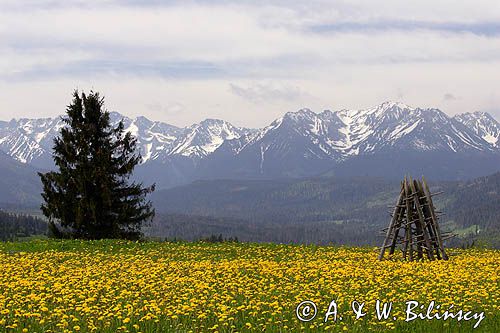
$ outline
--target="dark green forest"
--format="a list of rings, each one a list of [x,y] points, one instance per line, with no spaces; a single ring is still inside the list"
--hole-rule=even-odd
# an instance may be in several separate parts
[[[0,210],[0,241],[11,241],[19,239],[24,237],[28,237],[36,235],[45,235],[47,232],[47,223],[43,220],[39,218],[27,215],[8,213],[4,211]]]
[[[241,241],[289,243],[343,244],[358,245],[378,245],[382,240],[378,232],[387,226],[391,208],[398,195],[399,183],[378,178],[360,177],[351,179],[326,177],[295,180],[264,181],[210,180],[194,182],[190,185],[159,191],[151,197],[158,213],[151,225],[144,227],[147,237],[162,240],[198,240],[221,235],[225,238],[237,238]],[[433,198],[438,210],[444,213],[440,220],[443,230],[452,230],[459,236],[447,242],[447,246],[464,246],[477,245],[500,248],[500,173],[465,182],[443,182],[428,180],[433,192],[445,192]],[[2,227],[0,233],[1,239],[10,239],[20,234],[36,234],[44,231],[43,221],[37,220],[37,224],[18,223],[25,225],[18,231],[12,227]],[[16,211],[13,206],[6,206],[6,210]],[[37,228],[30,229],[31,225]]]
[[[189,222],[190,230],[204,230],[211,234],[225,231],[224,235],[242,240],[301,243],[375,245],[381,241],[378,231],[388,225],[390,209],[397,197],[398,182],[385,180],[380,178],[360,177],[348,179],[327,177],[296,180],[268,181],[233,181],[229,180],[199,181],[186,186],[160,191],[152,197],[160,215],[154,223],[154,235],[168,237],[176,236],[190,238],[181,217],[197,215],[196,219]],[[449,245],[457,246],[468,245],[472,243],[500,247],[500,172],[493,175],[464,182],[442,182],[429,180],[432,192],[445,192],[435,198],[436,208],[444,213],[440,221],[444,230],[455,231],[459,237],[448,241]],[[169,217],[171,213],[180,214],[176,220]],[[212,218],[209,222],[200,218],[204,216]]]

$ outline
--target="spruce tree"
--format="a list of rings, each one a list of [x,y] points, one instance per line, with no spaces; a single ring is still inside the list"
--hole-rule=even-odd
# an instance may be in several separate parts
[[[151,202],[146,200],[146,195],[154,191],[154,185],[146,187],[129,180],[134,168],[141,160],[140,154],[136,153],[136,140],[129,132],[125,133],[122,120],[114,128],[110,123],[110,115],[104,108],[104,99],[96,92],[92,92],[87,96],[74,91],[72,103],[67,107],[67,114],[63,119],[66,126],[62,127],[59,136],[54,139],[53,156],[57,170],[43,174],[39,173],[43,186],[42,196],[44,201],[41,206],[42,212],[49,220],[52,234],[58,237],[65,237],[88,239],[117,238],[137,239],[142,235],[141,228],[143,222],[152,220],[154,213]]]

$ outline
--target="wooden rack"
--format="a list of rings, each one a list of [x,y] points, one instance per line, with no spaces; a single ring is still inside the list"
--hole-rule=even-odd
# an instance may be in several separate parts
[[[425,258],[432,260],[438,259],[449,260],[445,251],[443,241],[455,235],[447,235],[441,234],[438,221],[438,215],[435,210],[432,199],[433,195],[430,193],[429,188],[423,176],[421,181],[413,180],[409,177],[405,177],[404,181],[401,184],[401,189],[398,199],[391,216],[391,220],[388,227],[384,229],[385,233],[385,238],[378,257],[379,261],[383,259],[386,249],[389,249],[389,255],[394,254],[397,246],[400,245],[404,260],[419,260]]]

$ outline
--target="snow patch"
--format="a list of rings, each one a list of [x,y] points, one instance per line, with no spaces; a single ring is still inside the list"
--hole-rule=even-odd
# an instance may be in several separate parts
[[[136,123],[131,123],[127,129],[125,129],[125,132],[130,132],[133,137],[138,137],[139,129],[135,124]]]

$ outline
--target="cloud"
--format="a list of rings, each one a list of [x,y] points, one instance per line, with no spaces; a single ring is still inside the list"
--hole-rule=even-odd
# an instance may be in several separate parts
[[[179,115],[181,113],[185,111],[186,107],[182,103],[176,102],[169,102],[165,104],[158,102],[153,102],[155,103],[146,104],[146,108],[151,111],[155,113],[160,114],[171,116]]]
[[[456,96],[450,93],[446,93],[443,95],[443,99],[446,101],[453,101],[459,99]]]
[[[284,84],[270,83],[256,83],[246,86],[241,86],[230,82],[229,86],[231,93],[253,103],[259,104],[260,103],[270,103],[281,100],[287,101],[300,99],[300,98],[308,95],[298,87]]]
[[[0,38],[3,42],[0,46],[0,79],[34,80],[39,78],[95,76],[112,74],[180,78],[253,77],[273,79],[279,76],[302,77],[322,68],[347,64],[365,65],[428,62],[488,62],[500,60],[500,14],[495,16],[495,2],[486,1],[483,7],[492,9],[481,14],[468,5],[445,7],[425,1],[413,9],[412,16],[394,1],[382,1],[379,6],[317,1],[308,2],[290,1],[253,2],[203,1],[180,2],[176,1],[105,1],[101,6],[92,6],[92,1],[7,1],[0,5]],[[444,12],[446,8],[448,15],[437,19],[433,11]],[[427,19],[422,14],[432,8]]]
[[[393,21],[387,21],[363,22],[346,22],[317,25],[309,25],[306,29],[312,32],[325,33],[360,32],[373,32],[396,31],[404,31],[408,32],[417,31],[432,31],[440,33],[445,33],[460,34],[467,33],[482,36],[496,36],[500,35],[500,23],[496,22],[480,22],[476,23],[454,22],[437,22],[415,21],[403,21],[399,20]]]
[[[324,108],[346,107],[350,108],[367,107],[396,96],[409,104],[447,108],[451,99],[443,96],[443,86],[461,98],[452,111],[459,112],[500,105],[500,96],[489,97],[484,87],[499,91],[500,61],[500,5],[497,0],[480,0],[467,2],[422,0],[410,3],[398,0],[364,1],[324,0],[244,0],[240,1],[218,0],[102,0],[2,0],[0,4],[0,111],[1,117],[27,116],[31,113],[58,114],[74,87],[100,87],[121,112],[138,114],[147,113],[151,118],[168,116],[166,120],[184,125],[209,117],[235,117],[231,121],[253,126],[265,125],[268,120],[297,105]],[[166,102],[155,106],[155,101],[175,101],[184,106],[183,112],[175,113]],[[23,98],[28,94],[36,94],[38,98]]]
[[[196,78],[200,79],[226,76],[225,68],[206,62],[188,61],[184,62],[168,61],[157,61],[139,62],[130,60],[110,59],[80,59],[74,58],[66,62],[63,60],[58,62],[57,57],[53,59],[48,58],[47,61],[39,61],[36,65],[26,66],[17,70],[13,67],[7,66],[0,77],[0,80],[12,81],[39,80],[46,80],[52,78],[65,77],[69,77],[77,79],[86,78],[102,78],[107,77],[121,79],[128,77],[160,77],[168,79],[187,79]]]

